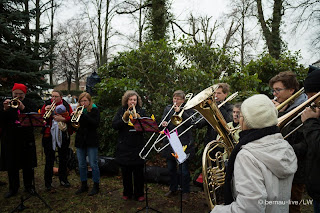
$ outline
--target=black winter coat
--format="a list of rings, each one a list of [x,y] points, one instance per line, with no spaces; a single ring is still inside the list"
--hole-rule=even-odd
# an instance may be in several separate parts
[[[307,146],[303,133],[303,128],[300,128],[288,137],[286,139],[293,148],[297,157],[298,161],[298,168],[294,176],[293,183],[295,183],[300,184],[305,183],[305,174]],[[279,117],[289,112],[307,100],[307,95],[303,94],[297,98],[284,112],[279,112]],[[281,130],[282,135],[285,136],[301,124],[301,119],[299,118]]]
[[[320,203],[320,119],[311,118],[304,122],[303,129],[304,136],[306,140],[308,147],[308,151],[306,157],[306,170],[305,174],[306,180],[306,186],[308,194],[315,200]]]
[[[1,102],[0,113],[0,121],[2,129],[1,140],[1,146],[0,169],[3,171],[8,171],[8,169],[15,169],[32,168],[37,166],[37,162],[35,140],[34,136],[33,127],[22,127],[15,122],[18,120],[18,109],[11,108],[5,112],[3,109],[3,105]],[[26,98],[21,102],[25,105],[25,109],[19,113],[37,112],[37,106],[31,101]]]
[[[185,152],[190,154],[189,159],[194,156],[195,152],[195,150],[193,142],[192,132],[193,131],[189,130],[181,136],[179,138],[181,142],[182,146],[187,145],[187,148]],[[172,156],[173,150],[169,144],[165,149],[161,151],[161,155],[166,158],[172,160],[176,159]],[[190,127],[192,122],[190,121],[193,119],[190,119],[182,125],[177,129],[178,133],[179,134],[183,132],[189,127]],[[183,121],[184,121],[191,116],[194,112],[193,110],[185,110],[182,115],[182,117]],[[164,118],[172,107],[172,105],[169,105],[165,107],[161,120],[165,119]],[[172,109],[168,116],[166,117],[165,121],[169,121],[174,113],[176,112]],[[170,122],[166,129],[170,131],[176,127],[172,122]],[[165,145],[169,143],[169,141],[166,136],[163,141],[163,145]],[[179,115],[180,112],[175,113]]]
[[[75,143],[75,147],[80,148],[94,147],[98,147],[99,146],[99,142],[98,138],[97,129],[99,125],[100,119],[100,113],[98,107],[93,107],[95,108],[92,108],[91,112],[83,113],[81,116],[79,121],[80,125],[76,132]]]
[[[134,127],[129,125],[122,120],[123,113],[128,109],[128,106],[124,106],[119,108],[117,113],[113,119],[112,126],[114,129],[119,131],[117,148],[116,151],[116,161],[120,166],[137,165],[145,163],[139,156],[140,152],[144,146],[144,139],[143,132],[139,132],[135,131]],[[136,111],[141,117],[145,117],[145,110],[136,105]]]

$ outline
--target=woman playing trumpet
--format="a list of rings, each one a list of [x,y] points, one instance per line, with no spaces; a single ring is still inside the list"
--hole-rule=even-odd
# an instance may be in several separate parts
[[[139,151],[143,148],[144,144],[143,132],[136,132],[133,126],[131,126],[129,120],[130,115],[136,117],[145,116],[145,112],[142,108],[142,102],[140,97],[137,92],[131,90],[127,90],[122,97],[122,105],[113,119],[112,125],[114,129],[119,131],[118,142],[116,153],[116,162],[120,165],[122,173],[123,185],[124,188],[122,200],[127,200],[133,197],[139,201],[144,201],[144,183],[143,168],[144,162],[139,156]]]
[[[93,187],[91,191],[88,195],[91,196],[96,194],[99,192],[100,172],[98,165],[98,152],[99,142],[97,133],[97,129],[99,125],[100,119],[100,115],[99,110],[93,102],[90,94],[84,91],[79,97],[79,106],[83,106],[84,108],[80,116],[79,123],[79,127],[76,131],[75,146],[77,149],[77,155],[79,166],[80,175],[81,183],[81,187],[75,192],[78,194],[88,191],[87,178],[87,167],[86,156],[88,156],[90,165],[92,171]]]

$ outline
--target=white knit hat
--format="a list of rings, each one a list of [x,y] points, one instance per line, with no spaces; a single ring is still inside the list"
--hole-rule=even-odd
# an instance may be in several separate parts
[[[262,94],[257,94],[259,95],[254,95],[243,102],[241,106],[241,112],[243,116],[246,126],[250,129],[259,129],[275,125],[278,123],[278,112],[275,106],[272,102],[267,96]]]

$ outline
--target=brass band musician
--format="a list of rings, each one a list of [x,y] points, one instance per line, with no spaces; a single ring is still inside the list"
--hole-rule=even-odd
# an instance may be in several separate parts
[[[8,171],[9,191],[4,196],[5,198],[9,198],[17,194],[20,185],[19,174],[19,170],[23,169],[23,179],[25,190],[31,193],[34,188],[33,182],[34,173],[33,168],[37,166],[35,140],[33,131],[33,127],[22,127],[19,122],[18,117],[18,113],[36,112],[37,110],[36,106],[32,101],[25,97],[28,88],[23,84],[15,83],[12,89],[12,98],[19,98],[14,101],[16,101],[15,106],[11,107],[10,104],[11,100],[8,99],[4,101],[0,110],[0,118],[2,131],[1,136],[1,150],[0,167],[2,171]]]
[[[69,130],[61,132],[60,142],[59,144],[59,140],[53,140],[53,135],[56,131],[52,131],[54,127],[53,124],[59,122],[68,123],[70,120],[70,114],[72,113],[72,109],[70,105],[66,101],[62,99],[62,92],[60,91],[53,90],[51,99],[46,101],[41,110],[41,114],[44,115],[48,111],[52,109],[54,101],[56,106],[64,105],[68,113],[68,114],[65,118],[61,115],[52,113],[48,119],[46,125],[43,130],[42,145],[44,149],[45,157],[46,161],[44,173],[45,186],[47,191],[54,191],[52,184],[53,169],[55,157],[55,151],[57,147],[59,158],[59,175],[60,185],[67,188],[71,186],[67,178],[67,157],[69,149],[70,141],[70,136],[71,132]]]
[[[189,158],[186,161],[179,165],[179,169],[177,173],[177,164],[176,160],[172,155],[173,151],[171,147],[167,146],[161,153],[164,158],[166,158],[167,166],[169,170],[170,178],[170,187],[169,192],[166,193],[165,196],[170,197],[176,195],[178,189],[178,185],[180,185],[182,189],[182,200],[186,202],[189,198],[190,188],[189,181],[190,183],[190,174],[188,164],[188,162],[195,152],[193,142],[192,132],[188,131],[179,138],[183,146],[187,144],[187,148],[185,152],[190,154]],[[173,93],[173,100],[174,109],[169,114],[168,113],[173,105],[168,105],[164,110],[163,115],[161,120],[163,120],[167,114],[169,115],[166,118],[162,124],[163,127],[167,127],[169,131],[176,127],[171,121],[169,124],[169,120],[173,115],[174,113],[178,115],[181,111],[184,105],[185,99],[185,94],[182,90],[178,90]],[[191,125],[191,120],[189,120],[181,125],[177,130],[179,135]],[[181,115],[183,120],[185,120],[192,115],[193,110],[185,110]],[[182,183],[179,183],[181,179],[179,174],[181,170],[180,167],[182,167]],[[165,144],[169,143],[166,137],[163,142]]]
[[[291,200],[296,202],[290,203],[290,213],[301,213],[300,207],[305,185],[305,157],[307,149],[307,146],[304,140],[302,129],[302,127],[286,138],[286,139],[293,148],[298,159],[298,168],[293,180],[292,188],[291,193]],[[272,78],[269,82],[270,87],[273,89],[273,94],[277,99],[271,101],[277,106],[288,99],[293,95],[299,90],[299,84],[294,73],[290,71],[285,72],[281,72],[277,75]],[[289,112],[294,109],[307,100],[307,94],[303,93],[290,102],[285,106],[279,110],[279,117]],[[301,119],[297,119],[291,123],[281,131],[285,135],[301,124]]]

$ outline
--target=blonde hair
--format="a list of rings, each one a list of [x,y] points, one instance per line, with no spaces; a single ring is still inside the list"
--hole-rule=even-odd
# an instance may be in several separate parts
[[[136,91],[132,90],[127,90],[122,97],[122,105],[123,107],[126,106],[129,98],[135,95],[136,97],[137,95],[137,105],[141,107],[142,107],[142,100],[141,98]]]
[[[86,98],[88,99],[90,103],[88,107],[86,108],[88,112],[91,112],[93,104],[91,95],[89,93],[85,92],[81,93],[78,99],[78,104],[79,102],[78,107],[80,104],[81,99],[85,97]]]

